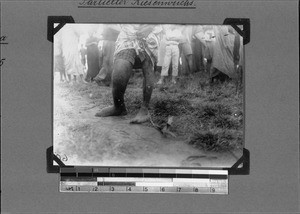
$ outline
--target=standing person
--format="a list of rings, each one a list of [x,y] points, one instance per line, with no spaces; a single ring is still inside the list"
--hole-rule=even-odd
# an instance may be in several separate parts
[[[183,40],[181,44],[180,44],[183,56],[187,63],[184,63],[184,68],[185,74],[191,74],[195,72],[197,70],[203,70],[204,67],[203,62],[203,55],[204,47],[205,43],[202,37],[204,35],[202,26],[200,25],[186,25],[181,28],[183,36]],[[197,49],[195,48],[196,46],[197,44]]]
[[[99,62],[100,57],[99,54],[98,45],[99,39],[96,37],[94,32],[92,30],[90,33],[89,31],[89,36],[86,41],[87,53],[87,67],[88,67],[86,76],[85,81],[90,82],[92,81],[94,77],[98,74],[100,69]]]
[[[100,85],[102,85],[109,86],[111,82],[111,77],[113,69],[113,58],[116,44],[115,43],[117,39],[121,29],[119,27],[118,29],[116,25],[104,25],[104,28],[102,34],[103,41],[102,52],[103,61],[102,62],[102,66],[99,72],[99,74],[93,79]]]
[[[241,46],[242,42],[242,38],[236,33],[234,33],[234,30],[227,26],[213,26],[214,36],[215,34],[215,40],[213,41],[207,56],[208,59],[211,63],[209,71],[211,84],[215,78],[220,74],[222,75],[225,74],[225,77],[228,78],[237,79],[238,77],[236,66],[240,64],[241,65],[240,57],[242,57],[242,50]],[[230,28],[230,33],[229,31]]]
[[[62,50],[62,34],[60,30],[55,36],[54,43],[54,72],[59,72],[60,74],[60,82],[68,81],[67,78],[64,65],[64,60]]]
[[[201,71],[199,72],[205,72],[205,65],[204,58],[206,46],[205,35],[203,26],[194,26],[194,32],[193,39],[191,44],[193,52],[193,58],[194,60],[195,72]]]
[[[157,84],[163,84],[164,80],[164,78],[169,75],[168,74],[169,67],[172,61],[172,78],[171,82],[176,85],[176,79],[178,75],[179,52],[179,47],[178,49],[179,41],[182,40],[182,35],[180,31],[176,27],[176,25],[168,25],[170,26],[166,26],[165,33],[165,43],[166,47],[165,51],[165,55],[160,78]]]
[[[69,81],[73,80],[72,79],[72,75],[75,83],[77,80],[77,76],[79,76],[83,82],[83,79],[84,69],[80,60],[78,47],[79,41],[79,35],[74,28],[74,26],[70,25],[66,25],[62,30],[62,53],[65,71],[68,76]]]
[[[154,25],[134,24],[125,24],[120,26],[121,27],[121,31],[116,42],[116,50],[114,56],[114,61],[112,77],[112,84],[113,106],[107,107],[98,112],[95,116],[102,117],[125,115],[127,112],[124,101],[124,96],[129,79],[132,74],[132,69],[137,59],[142,63],[142,68],[144,77],[143,86],[143,100],[142,105],[137,115],[131,121],[131,123],[141,123],[146,122],[150,118],[148,109],[154,84],[154,67],[157,57],[157,52],[158,42],[152,32],[154,28]]]

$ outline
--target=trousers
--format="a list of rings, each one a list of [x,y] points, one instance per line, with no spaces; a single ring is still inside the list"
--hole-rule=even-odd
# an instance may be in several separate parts
[[[179,54],[179,50],[178,45],[167,45],[166,47],[166,51],[164,60],[161,73],[161,76],[168,76],[168,72],[171,61],[172,63],[172,76],[178,76],[178,72]]]

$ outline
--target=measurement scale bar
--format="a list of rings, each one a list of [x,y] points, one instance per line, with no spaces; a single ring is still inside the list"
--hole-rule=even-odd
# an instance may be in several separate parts
[[[116,177],[112,178],[97,178],[97,181],[60,181],[60,192],[77,192],[88,193],[92,192],[99,193],[177,193],[210,194],[228,194],[228,179],[224,180],[204,179],[197,179],[189,178],[185,179],[181,178],[174,178],[172,179],[168,178],[164,179],[160,178],[121,178]]]

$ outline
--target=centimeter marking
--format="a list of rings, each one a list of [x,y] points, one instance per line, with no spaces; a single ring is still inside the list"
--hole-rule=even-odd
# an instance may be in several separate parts
[[[160,169],[126,168],[104,168],[80,167],[72,168],[74,167],[68,168],[60,168],[60,172],[61,176],[74,177],[90,176],[91,177],[152,177],[171,178],[175,178],[173,177],[180,178],[219,178],[226,179],[228,175],[228,170],[203,170],[181,169]]]
[[[60,192],[74,192],[109,193],[183,193],[206,194],[228,194],[228,179],[199,179],[169,178],[144,178],[104,177],[98,177],[96,181],[74,181],[76,180],[69,181],[65,180],[60,182]]]

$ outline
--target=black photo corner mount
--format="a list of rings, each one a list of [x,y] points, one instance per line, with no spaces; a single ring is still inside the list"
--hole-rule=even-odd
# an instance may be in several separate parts
[[[60,159],[60,158],[56,156],[53,152],[53,146],[52,146],[48,148],[46,152],[47,166],[47,173],[60,173],[62,167],[63,168],[74,168],[77,166],[68,166],[63,163]],[[56,164],[58,165],[54,165],[54,162],[58,163]]]
[[[226,168],[227,171],[228,169],[228,174],[231,175],[249,175],[250,171],[250,153],[248,149],[243,148],[243,154],[241,158],[237,160],[237,162],[230,168]],[[239,167],[240,166],[242,167]]]
[[[250,42],[250,19],[246,18],[226,18],[223,23],[225,25],[231,25],[243,38],[243,44],[245,45]],[[53,43],[53,37],[65,24],[70,23],[75,23],[75,22],[72,16],[48,16],[47,29],[47,40]],[[228,168],[224,168],[224,170],[228,170],[228,175],[249,175],[250,171],[250,152],[244,148],[243,151],[243,155],[232,167]],[[53,152],[53,145],[47,149],[46,155],[47,159],[47,173],[60,173],[60,168],[73,168],[77,166],[66,166]],[[243,31],[237,26],[242,25],[243,27]],[[58,23],[58,26],[54,27],[54,23]],[[54,165],[54,160],[57,164],[59,165]],[[238,167],[241,166],[243,167]]]
[[[75,22],[72,16],[48,16],[47,25],[47,40],[53,43],[53,37],[65,24],[70,23],[75,23]],[[54,27],[54,23],[58,24],[58,26]]]
[[[46,152],[47,164],[47,172],[50,173],[58,173],[60,172],[60,168],[63,167],[67,167],[53,152],[53,146],[52,146],[48,148]],[[54,165],[54,161],[58,164],[59,165]]]
[[[250,41],[250,19],[248,18],[226,18],[223,23],[225,25],[231,25],[243,38],[243,45],[245,45],[249,43]],[[242,25],[243,26],[243,30],[238,27],[238,25]]]

